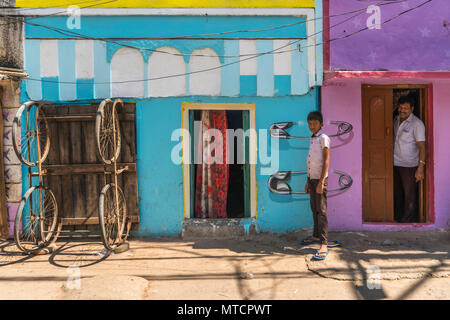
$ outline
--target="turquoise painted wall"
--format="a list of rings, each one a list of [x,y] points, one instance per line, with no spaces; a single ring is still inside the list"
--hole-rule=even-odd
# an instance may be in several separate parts
[[[272,123],[282,121],[301,120],[303,125],[289,132],[300,135],[309,135],[306,123],[306,117],[309,112],[316,109],[316,90],[312,90],[304,96],[266,97],[249,97],[229,98],[193,97],[146,99],[137,101],[137,164],[141,221],[139,234],[143,236],[156,236],[175,235],[180,233],[183,220],[183,187],[182,166],[171,163],[171,149],[179,143],[171,140],[172,131],[181,127],[181,102],[228,103],[244,102],[249,103],[255,103],[256,129],[268,129]],[[259,160],[256,168],[257,178],[257,219],[262,231],[277,232],[286,232],[312,226],[312,218],[309,206],[309,196],[287,196],[271,194],[267,187],[268,175],[261,175],[261,165]],[[280,141],[279,147],[280,153],[280,170],[306,170],[306,157],[309,145],[308,141],[286,141]],[[303,191],[306,176],[300,176],[292,180],[292,187]]]
[[[183,220],[183,183],[182,166],[173,164],[171,160],[172,148],[179,143],[171,140],[172,132],[181,126],[181,102],[226,103],[255,103],[256,130],[269,128],[271,123],[298,120],[300,125],[288,130],[292,135],[309,136],[306,118],[309,112],[317,109],[317,89],[313,89],[305,96],[245,97],[181,97],[149,99],[123,99],[128,102],[136,102],[137,171],[139,196],[140,224],[138,236],[171,236],[180,234]],[[302,228],[312,227],[312,218],[309,205],[309,197],[304,195],[278,195],[270,193],[267,184],[269,175],[261,175],[262,164],[258,155],[258,163],[256,167],[257,191],[257,220],[263,232],[287,232]],[[306,170],[306,160],[309,144],[309,140],[279,140],[279,170]],[[306,176],[296,176],[289,182],[294,190],[303,190]],[[28,189],[26,166],[23,166],[23,193]],[[80,103],[100,102],[100,100],[79,100]],[[28,101],[27,96],[23,95],[22,102]],[[269,139],[268,152],[269,157],[271,144]],[[261,137],[258,130],[258,142]],[[57,100],[53,102],[64,103]]]
[[[26,38],[75,38],[74,34],[98,38],[120,38],[124,39],[143,38],[168,38],[197,35],[190,39],[205,38],[205,34],[215,34],[207,37],[211,38],[306,38],[306,25],[304,17],[282,16],[191,16],[82,16],[80,30],[67,28],[67,17],[61,16],[54,16],[50,17],[36,17],[30,18],[30,24],[25,25]],[[59,30],[45,28],[40,25],[48,26]],[[243,32],[228,33],[237,30],[247,31]],[[283,28],[276,28],[284,25],[291,25]]]
[[[221,69],[221,93],[217,96],[190,96],[188,80],[185,96],[162,98],[123,98],[128,102],[136,102],[137,167],[140,213],[139,236],[171,236],[181,233],[183,218],[183,183],[182,166],[171,162],[172,149],[178,142],[171,141],[172,132],[181,126],[181,102],[226,103],[255,103],[256,129],[268,129],[273,122],[298,121],[300,125],[289,130],[292,135],[309,136],[306,117],[309,112],[318,109],[318,89],[309,89],[308,71],[321,71],[321,61],[317,61],[316,70],[308,70],[307,50],[297,51],[295,42],[291,55],[292,61],[291,72],[284,75],[274,74],[274,59],[272,55],[262,55],[257,58],[258,69],[257,74],[247,75],[240,74],[240,64],[236,63]],[[22,102],[32,99],[50,100],[55,103],[77,102],[82,103],[98,103],[104,98],[110,96],[111,85],[102,83],[110,81],[110,59],[118,47],[110,42],[107,46],[96,40],[93,45],[93,77],[89,79],[77,79],[75,73],[74,44],[68,35],[63,35],[35,26],[26,25],[26,65],[32,76],[22,84]],[[267,28],[302,21],[300,17],[188,17],[170,17],[146,19],[142,17],[83,17],[82,33],[93,37],[119,38],[124,37],[129,39],[121,42],[141,47],[156,49],[161,46],[168,45],[189,54],[196,48],[211,47],[220,55],[234,56],[239,54],[239,38],[242,34],[233,35],[234,40],[217,39],[197,40],[192,41],[163,39],[180,33],[193,34],[217,32],[228,30]],[[267,186],[269,175],[260,174],[262,167],[259,157],[256,168],[257,190],[257,221],[262,231],[275,232],[287,232],[312,226],[312,218],[309,206],[309,197],[304,195],[292,196],[271,194]],[[305,170],[309,140],[279,140],[279,170]],[[257,38],[257,53],[273,50],[273,43],[263,38],[295,38],[302,48],[306,48],[306,24],[301,23],[292,27],[247,35]],[[47,76],[46,67],[41,65],[40,41],[55,38],[66,38],[57,42],[59,64],[57,72]],[[66,29],[64,17],[44,17],[32,21]],[[289,183],[296,190],[303,190],[306,176],[296,176]],[[236,58],[220,58],[220,64],[235,62]],[[141,51],[144,61],[148,61],[149,51]],[[29,187],[24,170],[24,192]],[[157,40],[135,39],[141,37],[161,38]],[[185,57],[186,71],[189,71],[188,57]],[[321,83],[321,73],[316,78],[316,84]],[[167,24],[176,24],[175,28],[168,28]]]
[[[264,97],[242,97],[236,98],[216,97],[191,97],[144,99],[125,99],[125,101],[136,102],[137,167],[140,219],[139,236],[162,236],[179,235],[183,220],[183,185],[182,166],[173,164],[171,160],[172,148],[179,142],[171,141],[172,131],[181,127],[181,102],[228,103],[255,103],[256,129],[268,129],[273,122],[300,120],[300,126],[290,129],[291,134],[304,136],[309,134],[306,123],[306,117],[309,112],[316,109],[316,90],[312,89],[306,96]],[[312,226],[312,221],[308,196],[296,195],[289,196],[272,194],[267,187],[268,175],[261,175],[261,166],[259,159],[256,167],[257,189],[257,220],[263,232],[287,232]],[[279,140],[279,170],[305,170],[309,141]],[[303,190],[306,176],[296,176],[290,183],[294,190]],[[28,189],[26,166],[23,166],[23,193]],[[94,100],[80,102],[99,102]]]

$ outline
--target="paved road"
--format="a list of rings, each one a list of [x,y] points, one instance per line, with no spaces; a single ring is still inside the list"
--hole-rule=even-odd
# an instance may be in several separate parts
[[[345,246],[332,249],[327,259],[322,262],[310,261],[316,246],[300,246],[298,240],[307,234],[301,231],[285,235],[261,234],[249,239],[208,239],[185,241],[177,238],[138,240],[130,240],[130,251],[106,256],[99,239],[81,240],[61,240],[57,242],[58,248],[54,253],[40,256],[24,256],[18,252],[13,242],[4,241],[0,243],[0,299],[35,299],[37,295],[42,299],[272,299],[450,299],[450,262],[448,250],[450,246],[450,232],[331,232],[329,238],[340,240]]]

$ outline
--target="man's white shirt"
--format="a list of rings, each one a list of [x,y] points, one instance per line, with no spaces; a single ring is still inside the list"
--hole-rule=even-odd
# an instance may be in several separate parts
[[[394,150],[394,166],[407,167],[417,167],[419,164],[419,149],[416,143],[417,142],[425,141],[425,127],[422,121],[413,114],[411,113],[407,119],[400,123],[400,119],[398,115],[394,121],[394,137],[395,141]]]

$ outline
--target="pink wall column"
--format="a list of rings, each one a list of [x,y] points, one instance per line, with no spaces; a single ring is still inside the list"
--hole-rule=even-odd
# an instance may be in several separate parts
[[[14,227],[15,219],[18,207],[18,204],[14,203],[7,203],[8,216],[9,228],[9,237],[13,237],[14,233]]]
[[[435,82],[433,86],[434,139],[434,156],[435,198],[436,220],[436,225],[440,228],[450,228],[450,198],[449,194],[450,188],[450,150],[449,145],[450,127],[449,123],[450,117],[450,81],[445,81]]]
[[[331,172],[335,169],[349,174],[353,180],[353,184],[350,189],[338,195],[334,195],[330,194],[328,198],[328,208],[329,230],[345,230],[360,229],[361,225],[362,199],[362,146],[361,101],[361,84],[359,80],[353,81],[346,80],[344,81],[335,81],[324,84],[322,91],[322,110],[324,118],[324,131],[328,134],[336,134],[336,126],[328,123],[337,120],[349,122],[353,125],[353,130],[351,134],[336,138],[331,138],[330,159],[329,189],[333,189],[337,187],[337,176]]]

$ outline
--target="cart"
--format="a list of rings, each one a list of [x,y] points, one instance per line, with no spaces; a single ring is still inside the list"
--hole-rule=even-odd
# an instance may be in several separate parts
[[[49,101],[31,101],[22,105],[18,110],[14,119],[12,136],[14,149],[18,158],[28,169],[29,188],[25,193],[19,205],[15,219],[14,232],[15,243],[19,249],[26,253],[35,253],[55,242],[62,231],[62,218],[58,211],[57,201],[53,192],[44,185],[44,178],[48,173],[43,166],[50,149],[50,141],[49,126],[44,111],[45,106],[53,106]],[[117,183],[117,176],[129,168],[127,167],[118,169],[117,160],[120,153],[120,133],[119,118],[117,112],[123,105],[122,100],[104,99],[99,106],[95,117],[95,136],[99,157],[104,165],[104,185],[99,197],[98,210],[99,224],[102,241],[106,249],[113,250],[126,241],[131,227],[131,220],[127,216],[126,203],[124,195]]]

